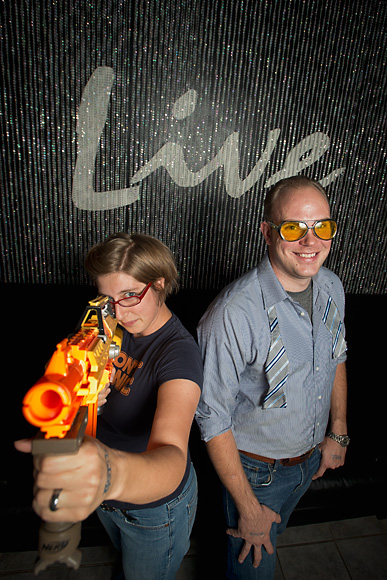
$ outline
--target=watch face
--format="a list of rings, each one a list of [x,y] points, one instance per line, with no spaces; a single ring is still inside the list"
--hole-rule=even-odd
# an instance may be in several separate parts
[[[337,442],[344,447],[348,446],[350,439],[347,435],[340,435],[342,436],[337,436]]]

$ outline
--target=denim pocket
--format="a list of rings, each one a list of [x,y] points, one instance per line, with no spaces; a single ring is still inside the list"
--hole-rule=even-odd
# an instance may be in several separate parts
[[[268,487],[272,483],[273,477],[272,470],[270,465],[259,461],[254,461],[254,464],[247,459],[241,456],[241,460],[245,473],[250,484],[252,488]]]
[[[137,510],[121,510],[127,524],[139,528],[149,530],[155,530],[164,528],[170,525],[168,509],[164,505],[153,508]]]

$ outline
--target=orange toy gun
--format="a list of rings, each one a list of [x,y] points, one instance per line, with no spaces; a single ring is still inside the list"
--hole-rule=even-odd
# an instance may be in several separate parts
[[[43,454],[76,453],[81,445],[85,433],[94,437],[96,433],[98,402],[98,394],[110,381],[113,365],[112,360],[119,355],[122,339],[122,330],[118,327],[110,306],[107,297],[99,297],[89,302],[74,334],[59,343],[46,368],[45,373],[27,393],[23,400],[23,414],[30,423],[41,429],[32,442],[32,454]],[[51,563],[58,561],[77,569],[81,560],[81,554],[78,548],[80,538],[81,522],[73,523],[58,523],[42,522],[39,534],[39,559],[35,567],[35,574],[43,570]]]

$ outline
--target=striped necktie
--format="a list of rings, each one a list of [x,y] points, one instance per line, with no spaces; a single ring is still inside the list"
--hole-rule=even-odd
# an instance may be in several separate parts
[[[348,349],[342,332],[343,323],[342,323],[338,309],[335,303],[330,296],[329,296],[322,320],[331,334],[332,334],[332,354],[333,358],[337,358]]]
[[[274,306],[268,310],[271,338],[270,350],[265,365],[265,372],[269,385],[269,389],[263,401],[262,408],[267,409],[274,407],[286,407],[287,403],[285,394],[283,388],[288,376],[288,371],[289,361],[281,338],[276,311]]]

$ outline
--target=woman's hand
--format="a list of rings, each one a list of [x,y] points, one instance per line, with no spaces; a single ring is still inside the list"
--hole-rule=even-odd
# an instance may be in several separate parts
[[[112,385],[116,370],[117,369],[113,368],[110,378],[110,383],[105,386],[104,389],[101,390],[98,395],[98,407],[101,407],[106,404],[108,395],[110,394]]]
[[[99,392],[98,397],[98,407],[101,407],[106,404],[108,395],[109,395],[111,391],[110,384],[108,384]]]
[[[35,479],[33,508],[44,521],[64,521],[73,522],[82,521],[99,506],[102,501],[109,499],[138,504],[148,503],[166,497],[174,491],[181,481],[186,467],[188,443],[191,425],[200,395],[199,385],[188,380],[177,379],[163,383],[159,389],[157,406],[147,450],[142,453],[131,453],[109,448],[94,438],[86,436],[77,454],[39,455],[34,456]],[[31,452],[31,440],[15,441],[15,447],[20,451]],[[49,506],[55,490],[61,490],[58,498],[56,511],[51,511]]]
[[[45,521],[62,521],[75,522],[84,520],[96,509],[104,499],[109,490],[111,478],[110,449],[98,441],[86,436],[77,454],[39,455],[34,456],[34,473],[35,477],[33,507],[34,511]],[[31,452],[31,440],[15,441],[16,449],[26,453]],[[56,510],[52,511],[49,507],[54,490],[60,490]]]

